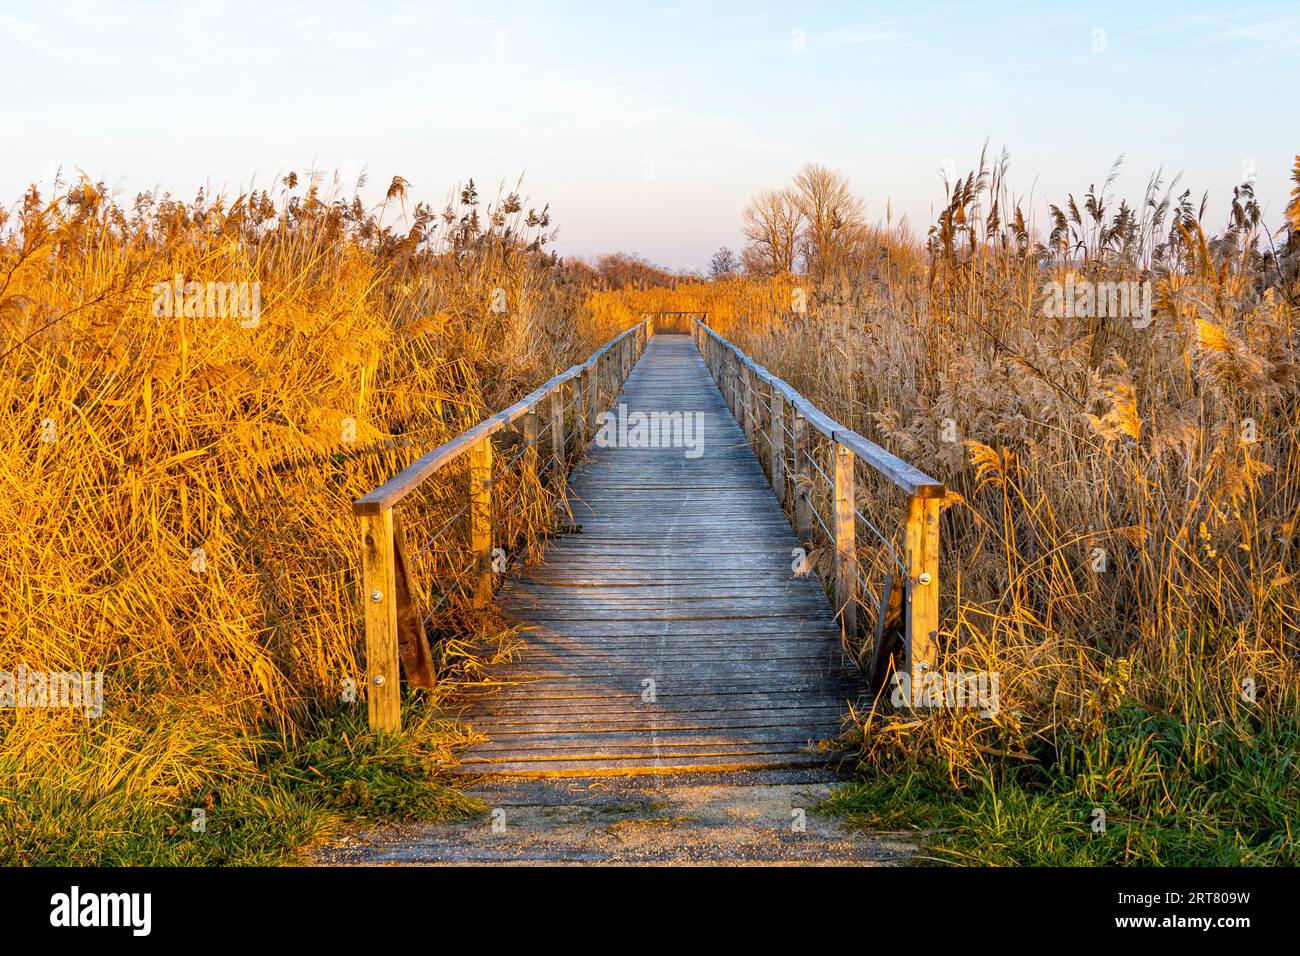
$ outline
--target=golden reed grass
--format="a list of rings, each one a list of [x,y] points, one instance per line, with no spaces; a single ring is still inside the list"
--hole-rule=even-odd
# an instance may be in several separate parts
[[[7,425],[0,443],[0,594],[0,671],[102,671],[105,678],[104,716],[90,722],[79,711],[15,710],[0,713],[0,799],[8,827],[21,830],[42,800],[86,806],[115,801],[171,805],[220,781],[254,773],[258,740],[295,740],[314,711],[336,707],[360,672],[359,545],[349,503],[424,452],[496,410],[591,349],[571,319],[581,308],[581,291],[548,251],[549,215],[510,193],[485,204],[471,182],[439,213],[417,205],[402,232],[386,224],[405,203],[405,181],[395,179],[382,206],[365,210],[356,199],[322,197],[320,183],[288,176],[271,191],[187,203],[144,195],[127,208],[85,181],[48,202],[33,190],[0,217],[0,396]],[[259,316],[157,308],[158,288],[179,276],[183,282],[258,284]],[[413,530],[430,532],[464,500],[457,473],[448,473],[412,503]],[[445,668],[467,656],[487,623],[454,613],[454,602],[444,610]],[[454,588],[455,541],[445,541],[422,558],[424,594]],[[502,487],[502,500],[525,498],[508,529],[517,543],[543,511],[531,489]]]

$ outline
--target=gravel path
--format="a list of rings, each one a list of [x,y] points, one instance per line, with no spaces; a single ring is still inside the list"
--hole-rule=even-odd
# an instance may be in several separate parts
[[[386,825],[355,834],[316,853],[313,863],[332,865],[510,865],[657,864],[894,865],[905,863],[917,849],[908,835],[872,833],[846,828],[839,820],[813,811],[842,781],[831,772],[803,770],[666,776],[486,780],[470,791],[490,808],[477,819],[447,824]]]

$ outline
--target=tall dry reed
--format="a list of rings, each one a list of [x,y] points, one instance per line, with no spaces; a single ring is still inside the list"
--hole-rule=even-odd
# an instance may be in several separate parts
[[[472,182],[452,194],[444,210],[407,206],[405,181],[395,178],[382,205],[365,209],[355,197],[330,197],[320,179],[288,176],[271,190],[185,202],[145,194],[123,205],[101,185],[82,181],[46,200],[33,189],[12,209],[0,211],[0,398],[7,426],[0,440],[0,604],[0,671],[103,672],[104,715],[90,721],[78,710],[20,709],[0,712],[0,808],[7,834],[58,824],[50,808],[138,802],[168,805],[222,781],[254,774],[259,742],[294,741],[315,714],[343,706],[348,683],[360,674],[359,542],[350,501],[436,445],[511,401],[588,351],[590,343],[573,323],[583,292],[549,252],[550,216],[511,192],[484,202]],[[160,286],[185,282],[245,284],[259,296],[258,315],[160,308]],[[428,488],[430,522],[460,493],[451,474]],[[461,616],[446,650],[452,668],[478,625]]]

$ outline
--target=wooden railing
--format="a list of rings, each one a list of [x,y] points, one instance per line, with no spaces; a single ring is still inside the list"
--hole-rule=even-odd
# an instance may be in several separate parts
[[[902,660],[893,662],[910,675],[913,695],[922,686],[921,673],[936,666],[939,613],[939,514],[945,486],[854,431],[826,416],[802,395],[699,320],[692,322],[691,333],[712,375],[763,464],[778,500],[790,507],[798,540],[807,548],[816,541],[816,522],[834,553],[833,591],[835,611],[851,644],[858,642],[858,607],[866,607],[874,613],[875,637],[871,662],[863,662],[869,681],[878,688],[890,664],[891,634],[901,630]],[[864,463],[906,495],[901,550],[895,539],[882,533],[857,507],[856,462]],[[878,598],[873,595],[859,568],[858,525],[862,525],[881,542],[889,571],[883,575]],[[826,521],[814,506],[816,478],[824,481],[833,512]],[[813,434],[819,434],[829,443],[827,468],[822,469],[813,453]]]
[[[422,616],[399,506],[452,462],[468,462],[464,502],[419,550],[422,554],[449,535],[454,523],[464,517],[468,524],[468,564],[461,595],[479,607],[491,602],[494,543],[499,540],[502,516],[496,513],[493,491],[511,471],[513,480],[527,482],[549,469],[553,486],[561,487],[567,478],[570,438],[575,446],[596,432],[598,415],[609,406],[655,330],[651,316],[609,341],[582,363],[559,374],[516,403],[428,452],[401,472],[353,503],[360,527],[365,611],[365,679],[370,727],[394,732],[401,729],[401,672],[412,686],[432,687],[436,679],[426,628],[436,606]],[[520,449],[495,472],[494,438],[513,426],[520,429]],[[542,461],[542,435],[550,431],[547,461]]]
[[[643,318],[653,321],[657,334],[690,334],[692,325],[696,320],[707,325],[710,314],[706,311],[695,310],[693,311],[661,311],[644,314]]]

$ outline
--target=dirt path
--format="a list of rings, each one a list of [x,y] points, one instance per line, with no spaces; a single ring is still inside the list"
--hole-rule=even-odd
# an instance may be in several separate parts
[[[460,823],[384,826],[359,833],[317,853],[313,862],[326,865],[627,864],[807,864],[894,865],[906,862],[917,849],[907,835],[858,832],[812,810],[842,782],[823,771],[771,771],[728,774],[487,781],[470,791],[490,808],[480,817]]]

